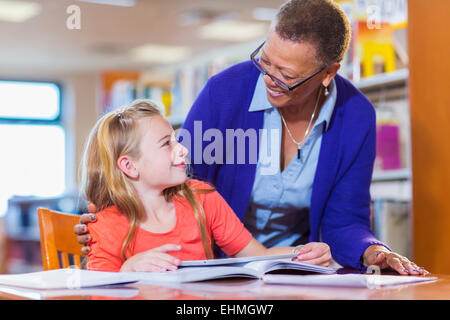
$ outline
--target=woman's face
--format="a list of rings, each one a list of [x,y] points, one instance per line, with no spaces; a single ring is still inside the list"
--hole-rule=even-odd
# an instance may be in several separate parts
[[[259,62],[264,69],[274,76],[288,85],[291,86],[315,73],[324,66],[316,60],[316,47],[309,42],[296,42],[282,39],[275,31],[270,31],[266,42],[262,48]],[[276,107],[297,106],[307,102],[320,85],[326,73],[325,69],[303,84],[291,91],[284,90],[275,84],[269,76],[264,76],[264,81],[266,85],[268,101]]]
[[[140,119],[138,128],[141,139],[139,147],[140,149],[140,156],[133,161],[138,174],[138,181],[143,183],[147,187],[161,190],[181,184],[186,181],[187,177],[186,170],[186,163],[187,149],[176,140],[174,132],[168,121],[161,116],[155,116],[155,117]]]

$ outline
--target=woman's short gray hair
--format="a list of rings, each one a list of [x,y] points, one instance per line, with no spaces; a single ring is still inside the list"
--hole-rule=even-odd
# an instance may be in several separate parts
[[[317,60],[321,63],[328,65],[332,63],[342,61],[349,46],[351,35],[351,29],[350,24],[345,14],[339,6],[331,0],[290,0],[281,6],[272,25],[272,27],[282,39],[299,42],[306,41],[316,46],[317,50]]]

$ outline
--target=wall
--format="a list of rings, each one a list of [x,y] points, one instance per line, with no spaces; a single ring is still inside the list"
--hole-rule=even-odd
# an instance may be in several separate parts
[[[448,33],[450,29],[450,1],[446,0],[425,1],[421,0],[410,0],[408,4],[409,16],[410,92],[412,155],[413,207],[413,225],[414,235],[413,254],[416,263],[435,273],[450,273],[450,206],[449,202],[450,180],[450,124],[450,95],[448,74],[450,73],[450,37]]]
[[[78,174],[78,168],[86,139],[98,116],[99,94],[100,77],[98,72],[90,72],[63,74],[43,73],[37,74],[30,70],[2,70],[0,73],[0,79],[20,80],[51,81],[61,83],[63,95],[62,110],[63,122],[67,132],[66,144],[68,147],[66,153],[67,168],[66,172],[67,192],[77,191]]]

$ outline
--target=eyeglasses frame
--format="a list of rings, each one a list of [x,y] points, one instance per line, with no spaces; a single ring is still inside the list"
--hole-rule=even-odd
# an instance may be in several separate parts
[[[251,60],[257,69],[264,75],[265,75],[269,76],[274,83],[279,87],[284,90],[292,91],[312,78],[316,75],[323,71],[327,66],[326,65],[322,67],[317,71],[308,77],[298,82],[291,86],[287,85],[286,83],[269,73],[266,69],[262,67],[258,61],[256,61],[255,57],[256,55],[261,49],[265,43],[265,40],[250,56]]]

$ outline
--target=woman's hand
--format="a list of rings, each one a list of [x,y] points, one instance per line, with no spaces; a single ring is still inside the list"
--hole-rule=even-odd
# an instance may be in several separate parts
[[[367,248],[363,255],[363,263],[365,267],[372,266],[378,266],[381,270],[390,268],[396,271],[401,275],[425,275],[430,273],[423,268],[418,266],[406,258],[394,252],[389,251],[388,249],[383,246],[377,245],[372,245]]]
[[[168,252],[181,250],[181,246],[174,244],[165,244],[165,245],[152,249],[139,253],[127,259],[121,268],[120,272],[128,272],[132,271],[141,272],[161,272],[171,270],[176,270],[181,261],[168,254]]]
[[[297,252],[297,256],[292,259],[294,261],[298,261],[311,264],[327,267],[329,266],[332,258],[331,252],[329,247],[326,243],[320,242],[310,242],[300,248]]]
[[[89,253],[90,249],[89,245],[90,237],[87,224],[96,220],[95,212],[97,212],[97,208],[94,204],[90,203],[88,207],[89,214],[82,214],[80,217],[80,223],[74,226],[74,232],[77,236],[77,242],[83,245],[83,247],[81,250],[83,255],[87,255]]]

